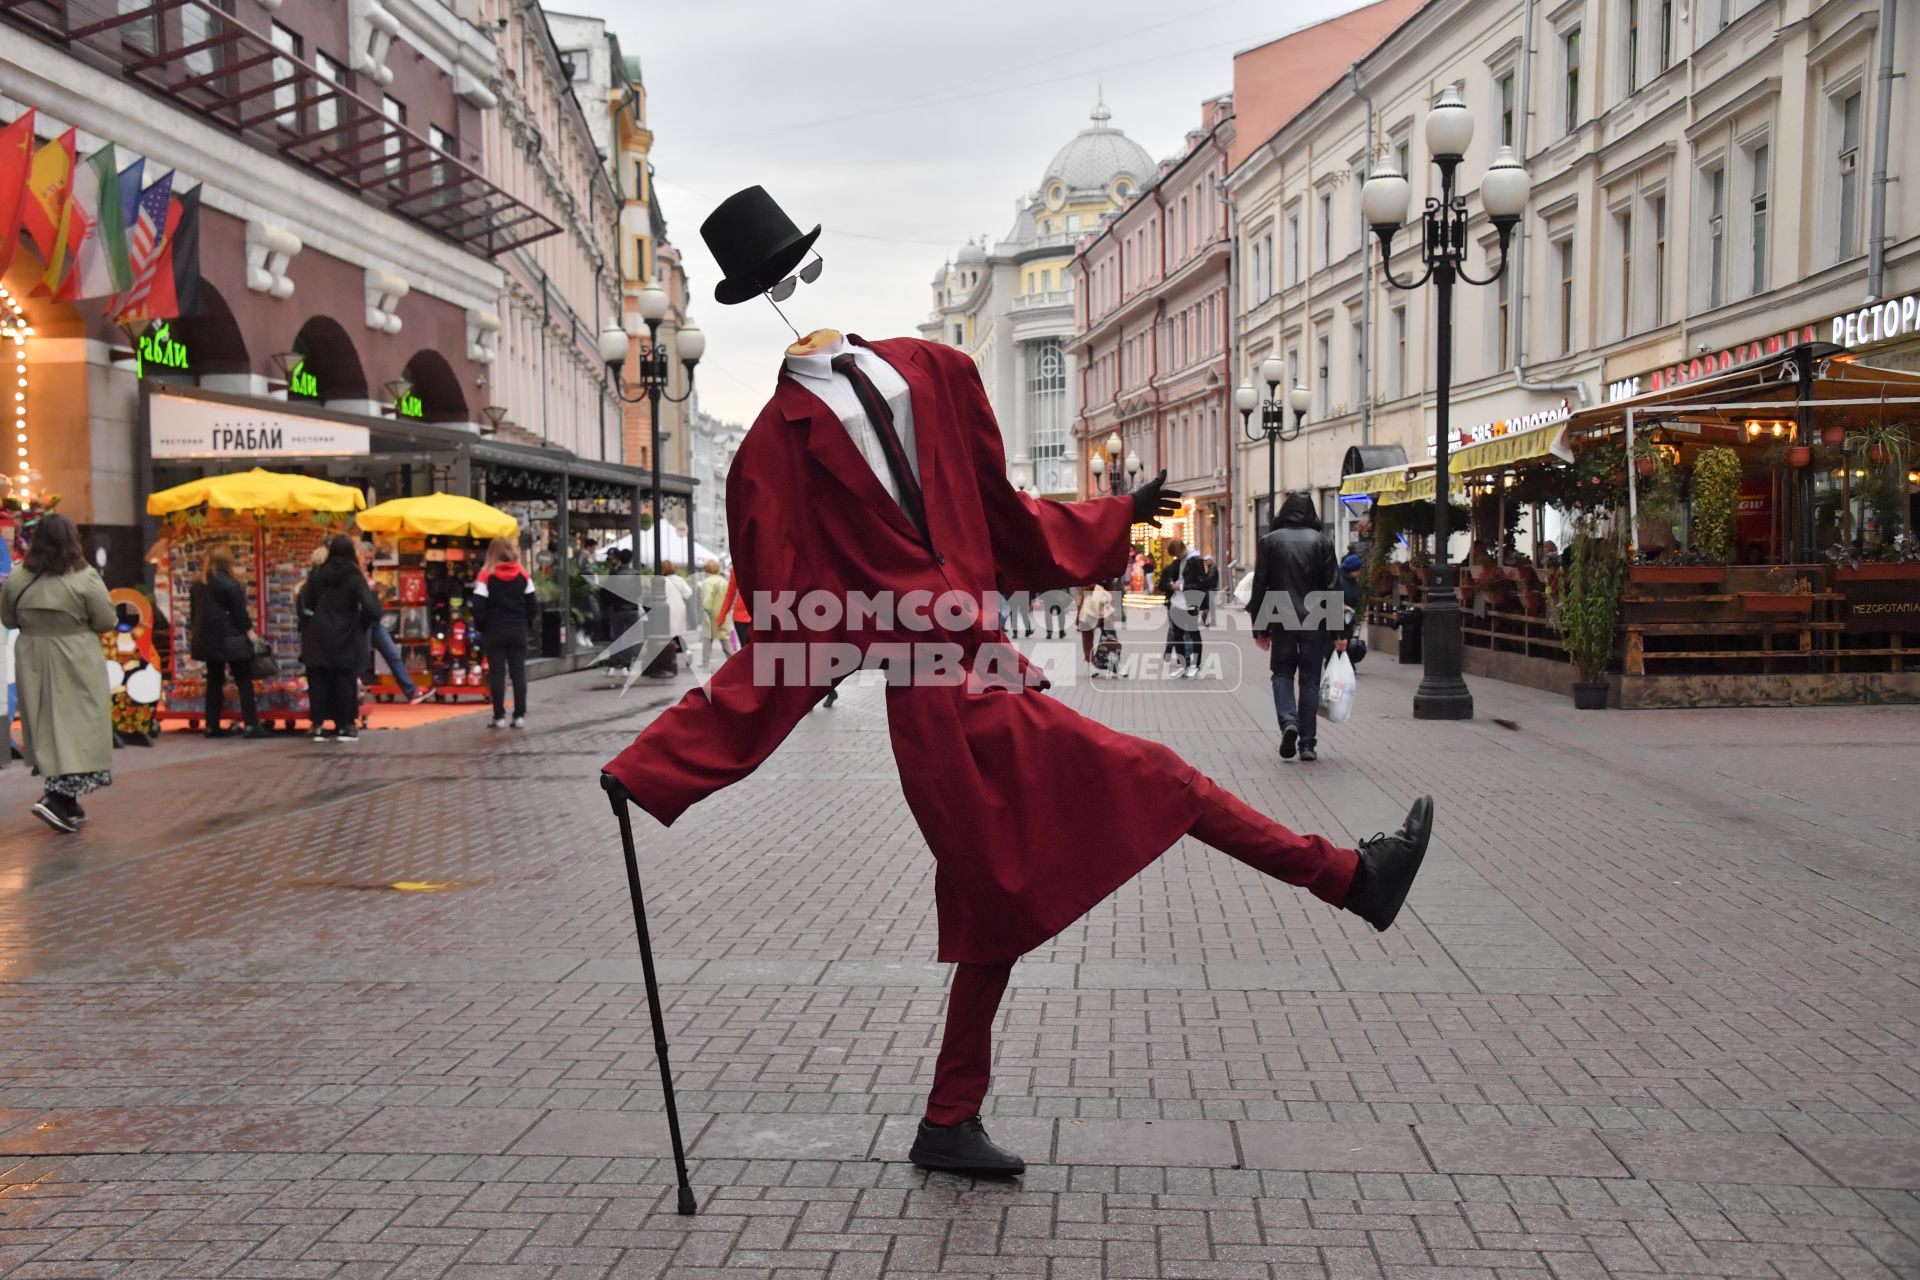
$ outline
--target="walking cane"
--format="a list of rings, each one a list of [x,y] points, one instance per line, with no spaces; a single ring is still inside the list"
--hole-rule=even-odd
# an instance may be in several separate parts
[[[678,1182],[678,1214],[691,1217],[697,1213],[697,1202],[690,1184],[668,1055],[668,1047],[649,931],[645,913],[629,808],[630,794],[612,775],[602,772],[601,785],[608,795],[619,825],[653,1032],[665,1099],[665,1109]]]

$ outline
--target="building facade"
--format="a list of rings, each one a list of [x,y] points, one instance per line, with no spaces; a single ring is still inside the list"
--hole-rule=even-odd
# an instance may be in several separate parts
[[[1091,112],[1091,124],[1055,153],[1036,190],[1017,200],[1014,226],[993,246],[970,242],[933,277],[931,315],[918,329],[922,337],[961,348],[973,355],[1005,438],[1010,470],[1018,481],[1049,497],[1076,494],[1081,480],[1071,454],[1071,426],[1078,414],[1078,373],[1069,347],[1076,324],[1070,271],[1075,244],[1155,176],[1156,167],[1147,152],[1110,124],[1111,114],[1102,103]]]
[[[1066,348],[1078,371],[1080,404],[1071,433],[1070,455],[1083,493],[1093,489],[1089,460],[1114,433],[1123,439],[1122,460],[1137,454],[1145,476],[1166,468],[1170,485],[1184,494],[1182,512],[1161,528],[1226,565],[1233,557],[1229,433],[1237,427],[1231,412],[1233,362],[1229,359],[1231,250],[1227,207],[1221,196],[1233,126],[1232,99],[1220,98],[1202,104],[1201,128],[1187,134],[1182,155],[1161,164],[1153,178],[1118,213],[1106,216],[1098,232],[1081,242],[1071,264],[1076,334]]]
[[[1334,495],[1349,445],[1400,444],[1412,462],[1432,456],[1435,327],[1433,291],[1388,288],[1359,212],[1359,187],[1372,166],[1389,160],[1410,178],[1415,208],[1439,187],[1421,126],[1439,89],[1458,85],[1478,126],[1458,179],[1471,207],[1495,147],[1511,144],[1533,177],[1533,195],[1498,282],[1455,290],[1452,424],[1456,440],[1471,440],[1517,419],[1540,424],[1602,397],[1632,394],[1758,358],[1784,334],[1831,327],[1870,297],[1901,299],[1920,288],[1920,206],[1898,179],[1920,161],[1920,135],[1899,126],[1914,109],[1910,83],[1884,71],[1920,60],[1920,33],[1910,21],[1882,39],[1896,5],[1870,0],[1736,0],[1685,7],[1648,0],[1579,0],[1550,8],[1518,0],[1424,5],[1250,151],[1227,181],[1239,215],[1242,281],[1240,377],[1274,353],[1314,395],[1303,436],[1281,447],[1280,488],[1313,488],[1326,515],[1345,520]],[[1266,488],[1264,446],[1241,448],[1242,518],[1255,523]],[[1499,260],[1493,228],[1475,217],[1470,271],[1482,276]],[[1396,238],[1395,275],[1420,274],[1417,227]]]

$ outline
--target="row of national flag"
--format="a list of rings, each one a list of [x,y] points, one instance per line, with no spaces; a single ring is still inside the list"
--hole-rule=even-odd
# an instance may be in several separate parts
[[[31,295],[65,302],[104,297],[107,316],[118,325],[196,314],[199,309],[199,187],[175,192],[172,171],[146,184],[144,157],[121,169],[112,143],[83,159],[77,155],[75,128],[35,149],[33,109],[0,130],[0,275],[10,266],[22,234],[34,245],[46,267]]]

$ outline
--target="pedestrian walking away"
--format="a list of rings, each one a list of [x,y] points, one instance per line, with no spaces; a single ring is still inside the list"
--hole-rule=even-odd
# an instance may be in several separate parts
[[[220,541],[209,546],[189,594],[189,656],[206,667],[204,707],[206,738],[226,738],[234,735],[223,724],[225,687],[230,673],[237,690],[244,737],[254,739],[268,736],[258,721],[252,665],[259,639],[248,609],[246,589],[235,574],[232,546]]]
[[[1340,573],[1332,543],[1323,531],[1310,494],[1303,490],[1286,493],[1272,529],[1259,540],[1249,602],[1256,644],[1268,653],[1276,715],[1281,732],[1280,756],[1308,763],[1316,761],[1319,690],[1322,670],[1331,652],[1346,650],[1348,633]]]
[[[909,681],[889,687],[885,705],[902,790],[934,857],[939,959],[957,965],[931,1093],[909,1157],[923,1168],[1010,1176],[1025,1169],[1020,1157],[993,1142],[979,1118],[991,1076],[991,1026],[1015,959],[1053,938],[1188,834],[1384,929],[1394,921],[1426,849],[1433,807],[1422,797],[1401,829],[1348,850],[1316,835],[1299,835],[1231,795],[1164,746],[1116,732],[1046,695],[1044,678],[973,609],[965,619],[935,620],[935,638],[961,655],[968,679]],[[790,346],[771,401],[739,447],[726,485],[731,543],[741,588],[757,593],[960,593],[981,602],[1002,582],[1063,589],[1114,577],[1125,568],[1132,525],[1164,519],[1178,507],[1162,473],[1128,494],[1069,504],[1020,494],[1009,481],[1002,439],[973,360],[960,350],[912,338],[874,342],[821,329]],[[928,640],[918,625],[808,628],[786,609],[765,609],[749,648],[651,723],[606,769],[611,786],[667,825],[704,797],[755,772],[826,691],[822,680],[758,677],[754,650],[767,641],[861,649]],[[736,218],[730,208],[772,204],[754,188],[722,204],[703,230],[718,262],[747,279],[722,282],[721,297],[754,298],[800,261],[751,247],[762,224],[777,243],[792,244],[784,214]],[[1129,806],[1062,804],[1063,795],[1140,796]]]
[[[1102,583],[1094,582],[1080,589],[1075,625],[1079,631],[1082,655],[1094,677],[1100,673],[1094,666],[1094,645],[1106,630],[1113,613],[1113,595]]]
[[[512,729],[524,729],[527,706],[526,662],[530,637],[539,622],[540,608],[534,583],[521,563],[518,543],[508,538],[495,538],[489,545],[486,560],[473,589],[473,620],[487,661],[493,716],[488,728],[498,729],[507,724],[506,689],[510,680],[513,696]]]
[[[111,695],[99,636],[116,629],[117,615],[101,575],[86,560],[73,522],[54,512],[41,518],[24,560],[0,589],[0,625],[15,630],[14,674],[23,733],[22,752],[29,767],[43,779],[44,794],[33,806],[33,813],[56,831],[73,834],[88,819],[79,797],[111,784],[112,742]]]
[[[362,571],[354,538],[340,533],[326,544],[327,559],[311,571],[295,602],[302,624],[301,660],[307,671],[310,729],[313,739],[347,743],[358,742],[359,677],[371,659],[371,629],[380,623],[381,607]]]
[[[721,612],[731,630],[735,652],[746,645],[750,637],[751,617],[745,592],[739,591],[736,574],[730,569],[721,608]]]
[[[1203,556],[1203,571],[1199,604],[1200,618],[1202,626],[1212,626],[1214,621],[1213,610],[1221,585],[1221,574],[1212,555]]]
[[[702,667],[711,667],[711,651],[717,641],[725,656],[728,621],[723,605],[726,595],[729,579],[721,573],[718,561],[709,559],[704,565],[705,575],[699,587],[700,598],[705,621],[702,631]]]

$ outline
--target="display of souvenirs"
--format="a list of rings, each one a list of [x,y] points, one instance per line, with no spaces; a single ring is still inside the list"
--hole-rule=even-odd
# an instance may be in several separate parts
[[[392,631],[416,683],[431,681],[437,697],[480,696],[486,694],[484,661],[479,661],[467,595],[480,558],[480,544],[461,539],[437,536],[403,536],[397,539],[397,567],[377,570],[372,580]],[[383,677],[375,687],[376,696],[397,696],[398,689]]]
[[[113,729],[125,738],[151,738],[158,730],[158,711],[163,691],[161,664],[152,639],[154,617],[152,604],[143,592],[127,588],[112,589],[110,596],[122,621],[114,632],[102,637],[111,692]]]

